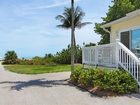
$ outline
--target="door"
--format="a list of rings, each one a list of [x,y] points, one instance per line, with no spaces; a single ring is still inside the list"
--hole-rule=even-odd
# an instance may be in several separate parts
[[[130,31],[124,31],[126,32],[121,32],[120,37],[121,44],[122,42],[129,50],[130,48]]]

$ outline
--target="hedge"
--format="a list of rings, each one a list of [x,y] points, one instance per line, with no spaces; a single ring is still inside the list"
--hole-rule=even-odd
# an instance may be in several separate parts
[[[104,70],[100,69],[96,68],[98,69],[83,70],[79,68],[77,69],[75,69],[71,74],[70,78],[72,82],[78,85],[80,85],[86,87],[99,87],[100,89],[114,92],[121,94],[131,93],[136,91],[137,86],[137,82],[133,78],[128,72],[121,70]]]

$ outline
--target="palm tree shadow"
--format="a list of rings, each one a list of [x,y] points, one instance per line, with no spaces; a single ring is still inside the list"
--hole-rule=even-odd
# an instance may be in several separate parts
[[[0,84],[15,84],[11,86],[10,87],[11,90],[15,90],[19,91],[24,89],[25,88],[38,86],[41,87],[47,87],[47,88],[56,86],[65,85],[69,85],[68,81],[67,83],[68,79],[58,80],[47,80],[44,78],[40,79],[38,79],[26,81],[6,81],[0,82]]]
[[[135,98],[139,100],[140,100],[140,94],[136,93],[127,95],[126,96],[130,98]]]

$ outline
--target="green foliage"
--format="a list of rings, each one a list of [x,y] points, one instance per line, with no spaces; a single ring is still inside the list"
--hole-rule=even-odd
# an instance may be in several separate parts
[[[57,53],[54,57],[53,61],[56,63],[63,64],[70,64],[71,62],[71,48],[69,44],[67,48],[62,50],[63,51],[57,52]],[[82,63],[82,50],[80,46],[78,44],[75,48],[75,62],[78,63]]]
[[[94,85],[92,84],[93,76],[92,77],[91,73],[95,73],[90,71],[90,73],[88,70],[84,70],[84,72],[83,70],[79,76],[78,80],[78,84],[79,84],[83,86],[87,86],[85,87],[90,86]]]
[[[135,8],[136,9],[140,9],[140,0],[131,0],[134,2]]]
[[[5,55],[3,64],[16,64],[17,63],[17,59],[18,59],[17,55],[15,51],[8,51]]]
[[[31,59],[27,59],[23,58],[21,59],[17,59],[17,56],[15,52],[14,51],[10,51],[5,54],[5,62],[4,60],[3,64],[13,64],[28,65],[49,65],[64,64],[70,64],[71,62],[71,48],[69,44],[68,47],[59,52],[58,51],[55,55],[51,54],[45,54],[45,56],[44,57],[40,57],[36,56]],[[78,44],[75,48],[75,63],[82,63],[82,49]]]
[[[49,54],[45,54],[45,57],[43,57],[47,59],[48,58],[53,58],[54,57],[50,52]]]
[[[104,78],[103,80],[103,78],[106,72],[104,70],[96,69],[94,75],[93,74],[93,79],[92,83],[93,81],[93,86],[97,86],[102,87],[103,83]]]
[[[24,65],[33,65],[33,64],[32,60],[24,59],[18,59],[17,62],[17,64]]]
[[[95,46],[97,45],[94,43],[92,43],[90,42],[89,44],[85,44],[84,42],[84,46],[86,47]]]
[[[99,45],[103,44],[107,44],[110,43],[110,37],[109,33],[105,32],[101,27],[101,25],[104,23],[95,23],[95,30],[94,31],[99,35],[101,35],[101,39],[99,43],[98,42]]]
[[[72,28],[72,32],[73,30],[72,35],[73,37],[71,41],[71,46],[72,44],[71,48],[72,46],[71,52],[70,52],[69,48],[65,50],[64,48],[63,51],[60,53],[61,52],[57,53],[55,61],[62,64],[70,64],[71,60],[73,62],[74,61],[74,59],[77,64],[80,60],[80,64],[82,60],[81,55],[82,57],[82,53],[81,48],[79,51],[79,49],[77,50],[75,35],[75,30],[76,28],[80,29],[88,24],[91,24],[91,22],[82,22],[83,18],[85,15],[85,14],[80,7],[77,7],[73,9],[71,7],[69,8],[65,8],[63,13],[62,14],[62,15],[55,16],[57,17],[55,18],[61,22],[61,24],[59,25],[57,25],[57,27],[66,29],[70,29]],[[73,12],[74,23],[73,21],[74,25],[73,28],[72,26],[72,9],[74,13]],[[72,60],[71,58],[71,54],[75,57],[72,57]]]
[[[113,5],[111,6],[109,6],[109,10],[107,14],[106,13],[107,16],[103,18],[103,21],[108,22],[110,22],[125,16],[126,14],[127,13],[128,13],[134,10],[135,8],[135,7],[130,0],[114,0],[112,1]]]
[[[56,19],[60,21],[62,24],[61,25],[57,25],[57,27],[61,28],[70,29],[72,25],[71,21],[72,19],[71,8],[66,8],[65,6],[63,14],[61,15],[56,16]],[[82,23],[83,18],[85,15],[85,14],[80,7],[76,7],[74,10],[74,28],[78,28],[79,29],[88,24],[90,24],[90,22],[84,22]]]
[[[98,87],[103,90],[106,90],[115,92],[121,94],[129,93],[134,92],[136,91],[137,83],[129,73],[125,71],[119,70],[104,70],[98,69],[82,70],[81,69],[77,70],[73,71],[73,72],[70,77],[72,81],[73,82],[74,82],[83,86],[88,87],[86,86],[93,87]]]
[[[140,0],[112,0],[113,6],[112,3],[110,7],[109,5],[109,9],[106,15],[107,16],[102,18],[103,22],[101,23],[95,23],[95,32],[98,34],[100,34],[102,39],[100,40],[99,44],[105,44],[109,43],[110,39],[109,34],[104,31],[100,26],[101,25],[105,23],[107,23],[115,20],[125,16],[126,14],[130,12],[140,8]]]
[[[73,72],[72,70],[70,77],[72,82],[77,83],[78,83],[78,80],[81,73],[81,69],[80,68],[76,68]]]
[[[53,61],[53,59],[51,58],[47,58],[41,57],[35,56],[37,57],[33,57],[32,59],[18,59],[18,60],[17,64],[24,65],[56,65]]]
[[[119,70],[117,71],[107,72],[105,76],[104,77],[103,75],[104,79],[103,83],[105,83],[107,84],[103,84],[102,87],[102,88],[106,90],[110,90],[111,88],[111,91],[117,92],[122,94],[127,93],[134,92],[132,91],[136,90],[137,83],[136,82],[133,78],[129,73],[124,71]]]

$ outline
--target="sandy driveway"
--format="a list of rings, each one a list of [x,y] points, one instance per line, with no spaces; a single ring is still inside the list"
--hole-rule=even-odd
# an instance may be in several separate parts
[[[56,73],[45,74],[37,75],[23,75],[17,74],[4,70],[2,66],[0,64],[0,105],[140,105],[140,95],[123,96],[119,97],[107,98],[100,98],[93,95],[85,91],[80,90],[77,88],[73,86],[68,85],[67,80],[69,78],[70,72]]]

